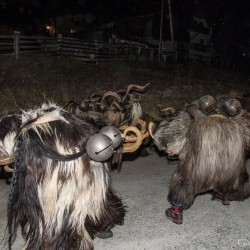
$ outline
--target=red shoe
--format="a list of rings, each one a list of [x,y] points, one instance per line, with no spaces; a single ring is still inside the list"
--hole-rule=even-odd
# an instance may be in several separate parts
[[[172,220],[175,224],[182,224],[183,222],[183,208],[178,206],[172,206],[172,207],[165,210],[165,214],[167,218],[168,219]]]
[[[224,205],[230,205],[230,203],[228,199],[227,198],[223,198],[222,203]]]

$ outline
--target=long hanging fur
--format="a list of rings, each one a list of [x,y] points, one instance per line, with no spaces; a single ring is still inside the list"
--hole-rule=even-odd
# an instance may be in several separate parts
[[[215,115],[207,116],[201,113],[196,106],[192,106],[186,114],[182,113],[170,122],[168,121],[163,122],[155,134],[156,145],[161,149],[179,154],[179,164],[173,174],[170,182],[168,198],[171,203],[176,203],[183,202],[185,210],[193,204],[196,195],[208,191],[215,191],[219,196],[224,197],[230,200],[244,200],[250,196],[250,190],[249,177],[246,168],[246,149],[249,149],[250,137],[249,138],[250,128],[250,121],[249,114],[243,110],[237,117],[227,117],[220,115]]]
[[[245,164],[245,147],[244,128],[246,129],[243,123],[238,122],[239,118],[213,117],[208,117],[201,114],[197,115],[200,111],[193,109],[193,116],[197,117],[188,136],[188,140],[181,155],[182,155],[180,163],[173,175],[170,185],[168,198],[171,202],[176,201],[182,201],[187,209],[191,206],[196,195],[200,193],[212,190],[229,199],[240,200],[244,200],[250,196],[250,191],[248,181],[249,179]]]
[[[4,116],[0,119],[0,157],[4,156],[13,155],[14,151],[13,153],[14,148],[15,138],[21,126],[22,122],[22,116],[21,112],[17,112],[15,113],[11,113]]]
[[[187,134],[193,121],[193,118],[187,113],[182,111],[176,116],[167,118],[159,124],[159,126],[154,135],[154,142],[158,149],[161,150],[165,151],[169,156],[179,155],[181,150],[185,144],[186,142]]]
[[[61,110],[57,106],[52,106],[45,112],[35,110],[23,113],[23,122],[25,122],[17,141],[15,153],[15,161],[13,180],[11,184],[8,207],[9,250],[14,242],[17,225],[20,225],[26,242],[24,250],[39,249],[93,249],[93,241],[95,231],[123,224],[125,209],[120,198],[115,194],[110,185],[109,164],[91,161],[84,151],[87,140],[94,134],[98,132],[94,126],[90,125],[68,113]],[[47,123],[40,123],[42,115],[46,115],[46,119],[42,117],[44,121],[51,116],[56,118]],[[69,155],[80,156],[69,159]],[[44,153],[47,147],[49,153]]]
[[[245,110],[242,110],[240,115],[239,115],[235,117],[234,116],[234,120],[242,125],[244,139],[246,147],[246,151],[250,154],[250,113]]]

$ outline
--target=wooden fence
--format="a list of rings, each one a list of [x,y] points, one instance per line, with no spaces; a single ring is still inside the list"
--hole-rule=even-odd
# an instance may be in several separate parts
[[[90,62],[105,61],[117,58],[117,59],[121,59],[128,58],[129,54],[134,53],[140,54],[142,49],[148,48],[143,44],[133,42],[123,41],[119,41],[111,43],[106,43],[94,41],[89,42],[73,38],[59,36],[56,38],[37,36],[21,36],[19,32],[14,32],[13,36],[5,35],[0,35],[0,54],[14,54],[15,58],[19,58],[23,53],[34,52],[43,52],[48,53],[59,56],[68,56],[73,57],[86,62]]]
[[[149,62],[158,61],[159,57],[159,52],[157,44],[153,45],[148,45],[141,43],[121,40],[117,40],[116,42],[107,43],[96,41],[85,41],[74,38],[58,36],[57,38],[38,36],[23,36],[17,31],[12,35],[0,35],[0,54],[13,54],[16,58],[20,57],[23,53],[38,52],[43,52],[51,55],[60,56],[66,56],[73,57],[79,60],[90,63],[94,63],[116,59],[128,59],[134,61]],[[178,60],[180,62],[194,61],[203,62],[210,64],[212,59],[212,53],[205,47],[200,48],[199,45],[177,42]],[[172,54],[172,50],[164,47],[162,57],[162,63],[171,62]]]
[[[37,36],[20,36],[20,32],[14,32],[13,36],[7,35],[0,35],[0,52],[1,54],[14,53],[14,54],[17,59],[21,55],[19,54],[25,52],[44,51],[57,52],[57,39],[47,37]]]

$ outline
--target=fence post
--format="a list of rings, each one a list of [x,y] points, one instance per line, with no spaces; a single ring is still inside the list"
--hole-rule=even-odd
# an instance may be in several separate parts
[[[154,48],[151,48],[150,51],[150,61],[153,62],[154,60]]]
[[[19,58],[20,50],[20,32],[18,31],[14,31],[14,55],[15,59],[18,59]]]
[[[138,59],[136,60],[140,60],[141,54],[141,47],[139,45],[138,50]]]
[[[57,55],[60,56],[61,56],[61,46],[62,38],[62,34],[58,34],[57,37]]]

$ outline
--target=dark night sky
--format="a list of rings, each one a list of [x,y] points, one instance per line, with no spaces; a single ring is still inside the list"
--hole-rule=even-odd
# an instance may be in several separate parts
[[[72,11],[84,14],[85,13],[90,12],[96,15],[101,19],[106,20],[111,20],[118,17],[119,18],[127,17],[137,15],[142,15],[154,12],[160,13],[161,5],[161,0],[88,0],[7,0],[7,5],[14,6],[18,3],[28,4],[34,6],[39,11],[40,15],[44,15],[53,14],[53,12],[57,12],[58,14]],[[239,24],[246,21],[249,23],[250,16],[248,13],[250,6],[250,1],[246,0],[228,0],[224,1],[220,0],[172,0],[173,11],[176,18],[184,18],[192,13],[192,10],[197,3],[205,14],[207,18],[211,23],[216,22],[233,22]],[[166,4],[165,7],[167,12],[167,0],[165,0]]]
[[[221,45],[225,42],[231,41],[232,43],[237,44],[241,43],[247,45],[249,44],[250,30],[250,17],[249,13],[250,5],[250,0],[185,0],[171,0],[172,2],[173,16],[176,27],[175,28],[177,32],[181,33],[186,27],[192,18],[193,11],[198,8],[200,12],[204,15],[209,24],[213,29],[213,38],[216,43]],[[153,13],[160,15],[161,7],[161,0],[7,0],[7,5],[13,9],[19,3],[21,3],[33,6],[36,10],[34,17],[37,20],[45,20],[53,16],[65,13],[79,13],[83,14],[90,13],[96,16],[96,25],[100,25],[108,22],[117,20],[128,17]],[[10,20],[15,21],[16,14],[10,15]],[[167,4],[167,0],[165,0],[165,13],[168,14]]]

